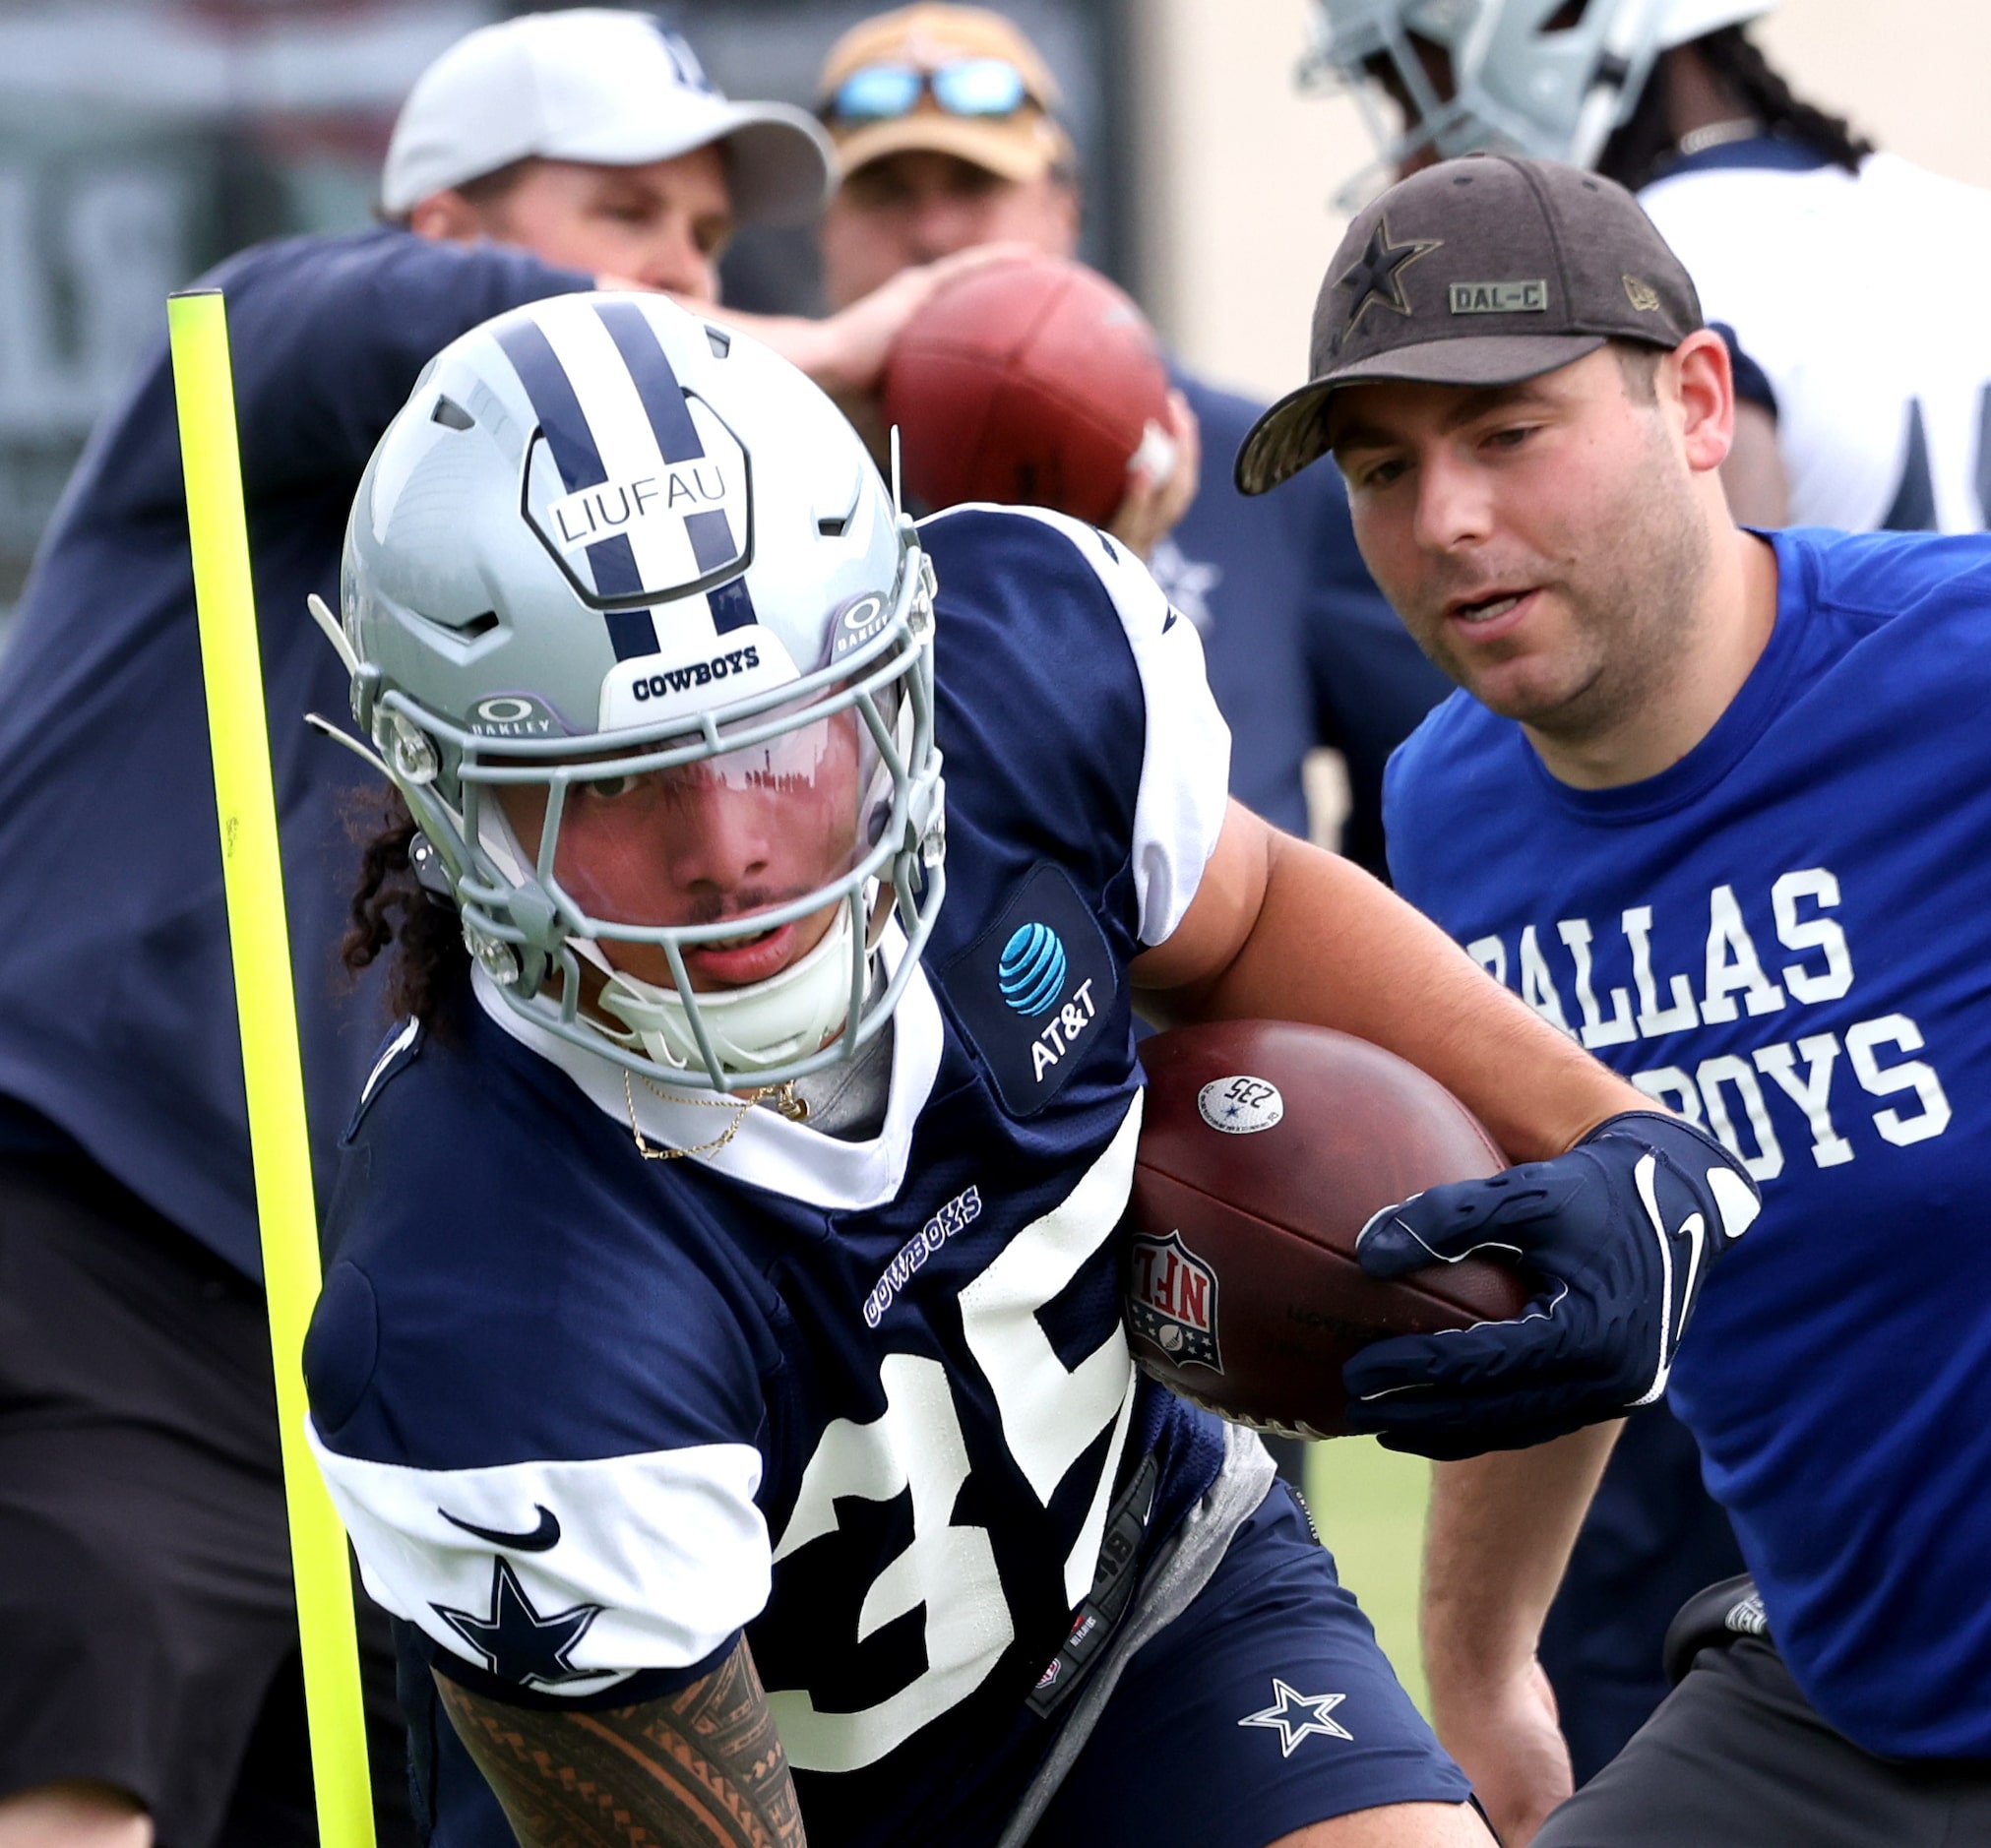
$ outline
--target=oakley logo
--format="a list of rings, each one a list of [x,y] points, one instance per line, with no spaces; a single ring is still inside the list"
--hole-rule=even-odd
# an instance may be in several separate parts
[[[549,734],[553,729],[553,721],[546,709],[533,699],[520,696],[492,696],[477,702],[471,710],[470,729],[482,736],[539,736]]]
[[[460,1518],[439,1508],[437,1512],[454,1526],[493,1545],[523,1552],[534,1553],[548,1551],[558,1543],[562,1536],[561,1525],[557,1516],[542,1505],[534,1504],[537,1524],[531,1529],[519,1533],[481,1526]]]

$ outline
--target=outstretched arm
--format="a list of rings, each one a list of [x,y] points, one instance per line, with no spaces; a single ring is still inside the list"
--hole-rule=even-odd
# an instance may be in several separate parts
[[[1592,1427],[1536,1448],[1436,1465],[1427,1534],[1421,1627],[1435,1731],[1468,1775],[1507,1848],[1523,1848],[1573,1787],[1571,1764],[1552,1694],[1537,1658],[1538,1638],[1583,1519],[1622,1425]]]
[[[1190,908],[1173,934],[1132,965],[1146,1004],[1182,1019],[1281,1018],[1338,1027],[1391,1049],[1438,1079],[1474,1112],[1518,1165],[1488,1179],[1439,1185],[1377,1212],[1355,1241],[1362,1269],[1385,1277],[1489,1251],[1529,1271],[1537,1293],[1523,1316],[1438,1335],[1399,1335],[1370,1344],[1344,1365],[1349,1428],[1437,1458],[1534,1445],[1651,1401],[1663,1389],[1698,1291],[1711,1263],[1746,1230],[1760,1206],[1756,1188],[1736,1158],[1706,1133],[1664,1113],[1489,978],[1430,923],[1363,872],[1275,831],[1233,804]]]
[[[675,1694],[630,1707],[595,1710],[520,1707],[472,1693],[443,1675],[436,1676],[445,1711],[503,1807],[523,1848],[803,1848],[805,1838],[791,1774],[744,1638],[716,1670]]]
[[[975,246],[901,272],[860,299],[820,320],[796,316],[752,314],[710,303],[685,303],[708,320],[736,329],[764,342],[811,377],[844,411],[882,463],[886,455],[886,433],[876,400],[888,355],[900,333],[937,292],[972,271],[1026,257],[1029,251],[1014,243]]]
[[[1168,941],[1144,954],[1132,967],[1144,1009],[1170,1022],[1229,1017],[1284,1018],[1338,1028],[1388,1048],[1439,1079],[1477,1115],[1512,1159],[1528,1160],[1559,1154],[1601,1121],[1622,1111],[1650,1109],[1649,1100],[1541,1019],[1474,963],[1432,923],[1352,863],[1281,833],[1234,802],[1189,912]]]

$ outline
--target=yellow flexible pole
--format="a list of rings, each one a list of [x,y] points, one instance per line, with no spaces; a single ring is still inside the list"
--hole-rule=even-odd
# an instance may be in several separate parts
[[[373,1848],[374,1830],[345,1536],[306,1445],[302,1344],[322,1277],[263,681],[249,558],[230,357],[222,294],[208,289],[172,295],[168,316],[232,956],[242,1048],[321,1848]]]

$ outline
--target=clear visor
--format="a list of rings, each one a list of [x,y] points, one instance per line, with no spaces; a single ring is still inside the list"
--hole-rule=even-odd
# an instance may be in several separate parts
[[[835,687],[827,697],[759,714],[754,742],[680,762],[695,741],[664,739],[644,749],[554,766],[490,764],[465,788],[480,844],[513,880],[529,869],[576,938],[596,941],[609,964],[661,987],[713,991],[763,983],[791,967],[826,939],[841,906],[873,877],[893,813],[895,783],[879,736],[896,746],[902,703],[894,687],[851,703]]]
[[[640,768],[642,759],[618,758],[560,767],[549,780],[502,784],[491,790],[521,850],[544,886],[591,922],[613,926],[681,928],[753,920],[842,882],[868,846],[864,798],[877,778],[878,753],[856,709],[845,708],[740,749],[662,768]]]

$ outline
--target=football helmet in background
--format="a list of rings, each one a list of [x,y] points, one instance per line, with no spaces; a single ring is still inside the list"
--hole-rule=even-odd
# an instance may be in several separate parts
[[[502,315],[456,340],[433,360],[367,465],[347,527],[341,621],[356,721],[380,752],[425,838],[412,846],[427,883],[455,899],[469,953],[515,1012],[653,1080],[706,1089],[779,1082],[853,1054],[899,1003],[944,893],[941,760],[933,740],[932,576],[915,536],[846,420],[804,375],[754,341],[720,331],[657,295],[587,294],[551,298]],[[581,877],[562,843],[590,807],[689,779],[792,807],[813,884],[665,919],[638,916]],[[765,980],[694,993],[684,955],[812,918],[836,905],[829,929],[807,953]],[[654,984],[613,968],[602,945],[660,945],[673,980]],[[895,912],[904,938],[875,980],[872,959]],[[582,1007],[584,959],[599,998]]]
[[[1351,87],[1380,150],[1380,157],[1344,188],[1341,204],[1354,211],[1412,158],[1427,151],[1442,158],[1489,149],[1592,166],[1613,131],[1630,116],[1661,52],[1770,11],[1771,0],[1315,0],[1311,46],[1299,70],[1303,88]],[[1414,118],[1396,128],[1373,92],[1380,82],[1408,97]],[[1450,70],[1450,94],[1442,94],[1416,41],[1444,54]]]

